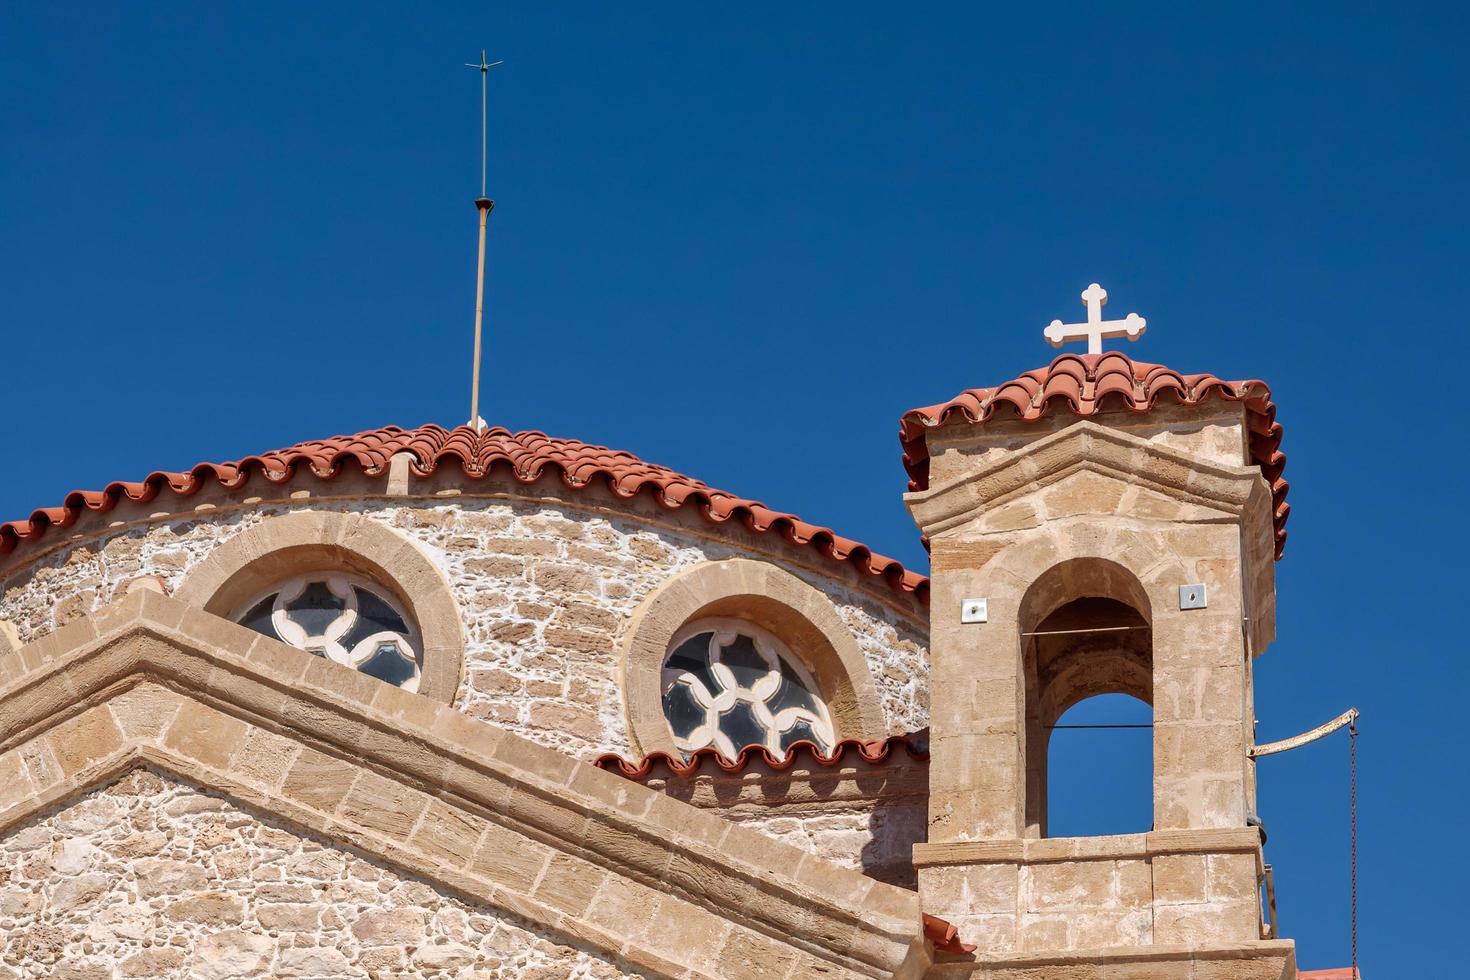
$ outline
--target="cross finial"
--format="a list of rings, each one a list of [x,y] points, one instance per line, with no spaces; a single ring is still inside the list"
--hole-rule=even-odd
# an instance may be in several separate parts
[[[1091,283],[1080,296],[1087,309],[1087,319],[1085,323],[1065,324],[1059,319],[1053,320],[1044,330],[1044,337],[1055,348],[1071,341],[1087,340],[1089,354],[1102,353],[1102,339],[1125,336],[1131,341],[1135,341],[1145,332],[1147,320],[1131,312],[1123,320],[1102,320],[1102,306],[1107,303],[1108,293],[1097,283]]]

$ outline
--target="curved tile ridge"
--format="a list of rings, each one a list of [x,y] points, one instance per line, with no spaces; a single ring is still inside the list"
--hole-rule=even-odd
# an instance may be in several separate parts
[[[1290,486],[1282,477],[1287,457],[1279,450],[1283,433],[1268,386],[1261,380],[1225,381],[1210,374],[1182,374],[1164,366],[1135,361],[1118,351],[1097,354],[1062,354],[1044,368],[1031,371],[996,387],[968,389],[947,402],[910,410],[900,420],[900,441],[911,492],[928,489],[929,457],[925,433],[928,428],[961,421],[973,424],[1008,418],[1035,421],[1061,410],[1085,418],[1106,409],[1122,409],[1142,415],[1160,404],[1199,405],[1212,398],[1244,403],[1252,461],[1258,465],[1272,490],[1276,558],[1283,554],[1290,506],[1285,501]]]
[[[792,743],[785,756],[777,756],[761,745],[752,744],[740,750],[733,759],[725,757],[711,747],[697,750],[686,760],[662,751],[654,752],[640,759],[627,759],[616,753],[606,753],[593,760],[595,766],[635,781],[644,781],[656,774],[666,777],[693,778],[706,770],[706,762],[714,766],[706,771],[711,775],[742,773],[754,762],[761,762],[774,771],[787,771],[801,762],[829,768],[862,761],[874,766],[886,763],[900,747],[914,760],[927,763],[929,729],[870,741],[844,739],[836,743],[830,753],[824,754],[814,742],[803,740]]]
[[[425,479],[442,467],[457,465],[466,477],[479,480],[498,470],[507,472],[526,485],[553,473],[571,490],[600,483],[620,498],[630,500],[645,492],[667,509],[694,507],[709,523],[722,524],[731,521],[755,533],[774,533],[793,546],[813,548],[830,560],[849,563],[863,574],[883,578],[888,587],[927,603],[929,578],[903,568],[900,562],[875,553],[864,544],[755,501],[709,487],[703,482],[621,451],[533,431],[513,432],[499,427],[478,431],[464,425],[448,430],[435,424],[408,429],[392,426],[305,443],[226,463],[201,463],[184,472],[157,471],[138,482],[113,482],[100,491],[72,491],[59,507],[36,510],[27,519],[0,524],[0,556],[43,536],[50,527],[67,528],[86,512],[108,512],[124,500],[145,504],[166,491],[188,497],[211,483],[237,490],[255,477],[278,485],[306,472],[327,481],[349,470],[370,477],[386,478],[391,458],[400,453],[412,454],[411,473]]]

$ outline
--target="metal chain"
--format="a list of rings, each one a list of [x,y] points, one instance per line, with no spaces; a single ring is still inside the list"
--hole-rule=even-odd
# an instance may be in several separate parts
[[[1358,734],[1356,723],[1349,725],[1350,765],[1350,866],[1351,888],[1351,916],[1350,925],[1352,978],[1358,980],[1358,880],[1357,857],[1358,846],[1357,833],[1357,784],[1356,739]]]

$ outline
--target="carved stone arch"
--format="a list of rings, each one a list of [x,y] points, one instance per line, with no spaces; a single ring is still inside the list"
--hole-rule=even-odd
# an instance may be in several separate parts
[[[784,569],[763,561],[734,558],[692,566],[665,581],[640,604],[625,635],[622,659],[623,689],[631,747],[641,755],[657,751],[679,755],[663,713],[659,676],[672,638],[684,625],[698,618],[723,617],[748,621],[779,637],[813,676],[827,704],[838,738],[876,739],[888,734],[870,670],[857,644],[827,595]]]
[[[188,573],[174,596],[227,619],[245,602],[277,582],[311,571],[344,571],[359,574],[391,592],[414,618],[425,648],[418,694],[451,704],[459,687],[464,658],[464,639],[459,608],[446,577],[414,543],[379,522],[360,514],[305,511],[273,516],[227,540]]]

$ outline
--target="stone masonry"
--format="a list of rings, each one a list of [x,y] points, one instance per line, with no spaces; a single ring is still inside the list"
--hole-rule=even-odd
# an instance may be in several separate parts
[[[361,513],[412,539],[446,576],[464,617],[466,640],[464,672],[455,704],[465,711],[582,758],[630,750],[620,691],[618,652],[630,615],[647,593],[674,573],[699,563],[748,554],[742,548],[671,527],[542,504],[455,498],[398,506],[385,502],[313,503],[311,509]],[[16,572],[4,581],[0,612],[24,643],[102,607],[139,577],[156,576],[170,593],[220,544],[269,517],[293,510],[288,504],[224,513],[192,514],[79,542]],[[867,659],[890,734],[912,731],[927,725],[926,637],[916,610],[901,613],[837,579],[791,564],[787,569],[827,593]]]
[[[589,950],[549,939],[529,923],[459,898],[314,834],[300,832],[215,795],[144,767],[26,825],[0,842],[0,976],[93,980],[124,977],[209,978],[246,977],[420,978],[618,978],[637,974]]]

